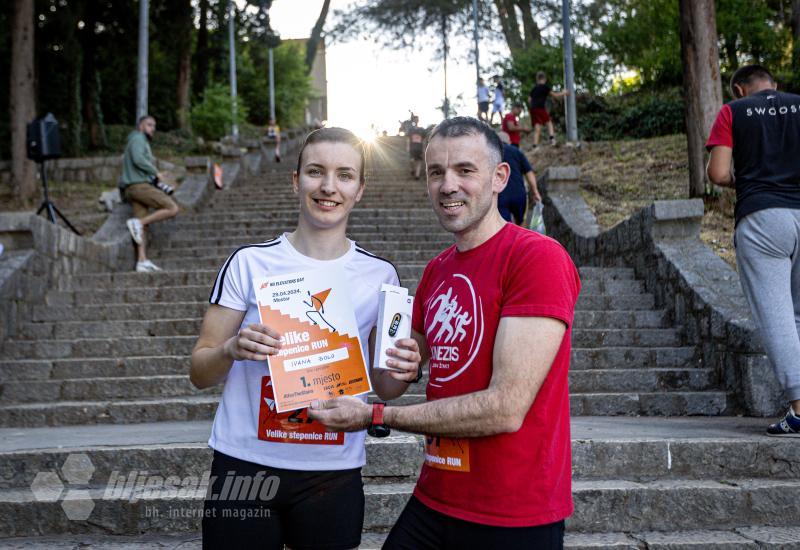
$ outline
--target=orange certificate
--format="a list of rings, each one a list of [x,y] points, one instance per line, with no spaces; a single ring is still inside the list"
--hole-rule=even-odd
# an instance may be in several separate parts
[[[278,355],[268,357],[275,409],[280,413],[308,407],[313,400],[323,400],[345,395],[360,395],[372,390],[363,355],[356,318],[349,297],[349,288],[341,271],[326,271],[323,275],[316,270],[267,278],[253,279],[262,323],[281,333],[283,346]]]

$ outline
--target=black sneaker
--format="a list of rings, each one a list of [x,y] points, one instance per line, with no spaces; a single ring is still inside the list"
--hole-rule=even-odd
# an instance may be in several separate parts
[[[800,417],[796,416],[791,407],[782,420],[768,426],[767,430],[767,434],[771,436],[800,437]]]

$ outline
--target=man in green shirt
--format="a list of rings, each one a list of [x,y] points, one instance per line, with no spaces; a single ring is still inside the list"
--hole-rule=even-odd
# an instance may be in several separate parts
[[[131,203],[133,209],[134,217],[127,220],[127,226],[137,247],[137,257],[136,272],[158,271],[162,270],[147,258],[145,228],[150,224],[171,218],[178,214],[178,205],[165,193],[153,183],[163,178],[155,166],[155,161],[149,143],[156,129],[156,120],[147,114],[139,119],[136,130],[129,134],[123,158],[122,174],[119,182],[120,190],[125,200]],[[154,211],[150,212],[151,207]]]

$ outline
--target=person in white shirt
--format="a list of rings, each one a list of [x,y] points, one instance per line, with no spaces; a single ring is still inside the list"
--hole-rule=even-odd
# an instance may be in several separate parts
[[[377,320],[379,290],[383,283],[400,284],[394,265],[364,250],[345,236],[349,213],[360,200],[365,188],[363,143],[349,131],[339,128],[323,128],[310,133],[302,147],[292,185],[299,200],[299,219],[295,230],[263,243],[240,247],[224,263],[214,284],[198,341],[192,354],[190,377],[193,384],[202,389],[224,382],[224,391],[215,417],[209,444],[215,451],[202,523],[204,548],[218,548],[311,549],[347,549],[359,546],[364,514],[364,497],[360,471],[365,462],[365,432],[327,434],[324,445],[308,435],[325,432],[324,426],[308,418],[306,409],[279,414],[275,411],[267,358],[278,353],[282,346],[279,332],[261,323],[251,279],[310,270],[340,270],[348,281],[365,358],[373,357],[367,347]],[[421,375],[419,347],[413,339],[400,339],[390,353],[389,370],[369,368],[373,388],[381,399],[388,400],[401,395]],[[377,427],[382,428],[382,405],[375,405]]]
[[[489,90],[482,78],[478,78],[477,92],[478,110],[478,118],[484,122],[488,122],[488,113],[490,97],[489,94]]]

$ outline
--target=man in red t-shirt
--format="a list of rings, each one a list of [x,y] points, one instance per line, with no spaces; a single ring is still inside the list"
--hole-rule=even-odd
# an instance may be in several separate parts
[[[580,283],[576,268],[562,246],[549,238],[505,222],[498,213],[497,200],[509,177],[509,166],[502,162],[502,145],[491,128],[474,118],[458,117],[441,122],[432,132],[426,154],[428,189],[435,213],[445,229],[454,234],[456,243],[427,264],[414,301],[413,334],[430,371],[426,403],[407,406],[366,405],[358,399],[340,398],[313,404],[308,414],[333,430],[351,431],[380,425],[425,435],[425,461],[414,493],[383,548],[543,548],[562,548],[564,521],[572,512],[568,376],[571,326]],[[402,360],[405,350],[392,354]]]
[[[523,112],[523,106],[519,103],[515,103],[513,106],[511,111],[505,115],[502,121],[502,130],[506,132],[509,136],[511,145],[518,148],[520,147],[521,137],[522,132],[530,132],[530,128],[525,128],[520,125],[518,117]]]

